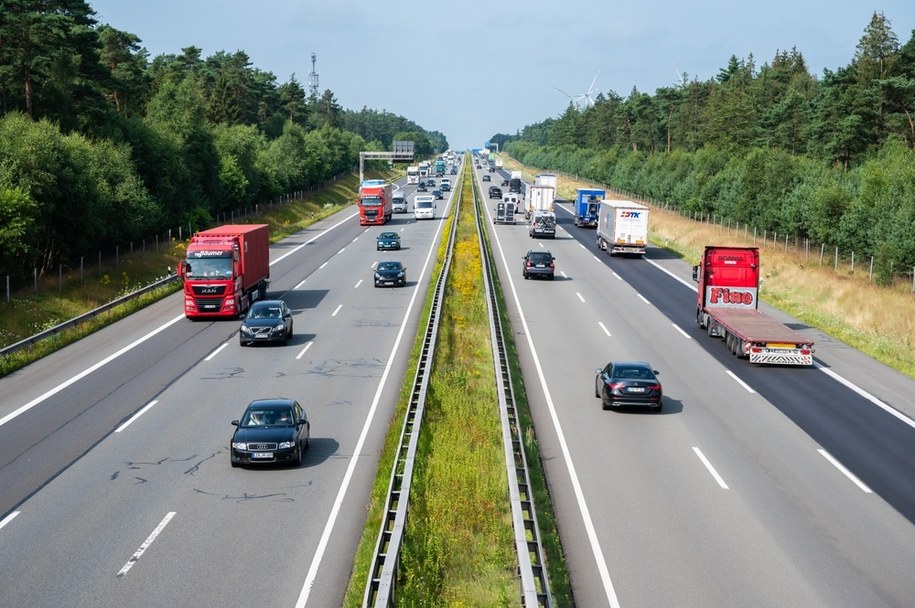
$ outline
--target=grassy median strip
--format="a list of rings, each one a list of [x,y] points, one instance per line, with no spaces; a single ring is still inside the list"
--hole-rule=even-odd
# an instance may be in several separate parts
[[[421,429],[396,601],[401,606],[517,606],[520,590],[517,578],[512,527],[488,319],[474,217],[470,171],[465,172],[454,257],[440,315],[440,333],[430,375],[424,421]],[[375,540],[394,449],[389,437],[370,509],[368,529],[363,539],[345,606],[358,606],[361,601]],[[392,424],[392,434],[398,433],[406,401],[405,396]]]

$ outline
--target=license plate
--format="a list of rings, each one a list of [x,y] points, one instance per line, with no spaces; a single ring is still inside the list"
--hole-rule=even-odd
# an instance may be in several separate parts
[[[264,339],[268,338],[268,335],[266,334],[256,334],[255,337],[255,339]]]
[[[643,387],[629,387],[627,392],[641,393],[645,392],[646,389]]]
[[[539,268],[543,268],[546,266],[543,264],[536,264],[536,267]]]
[[[274,454],[270,453],[256,452],[252,454],[252,458],[257,459],[272,459]]]

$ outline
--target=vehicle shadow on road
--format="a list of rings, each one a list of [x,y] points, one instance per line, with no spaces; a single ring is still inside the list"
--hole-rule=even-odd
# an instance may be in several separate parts
[[[309,443],[309,447],[304,456],[302,466],[309,467],[320,464],[334,457],[339,449],[340,445],[335,439],[328,437],[317,437],[311,436]]]

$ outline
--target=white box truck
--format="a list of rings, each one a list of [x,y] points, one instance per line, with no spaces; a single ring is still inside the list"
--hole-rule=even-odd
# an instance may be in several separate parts
[[[611,255],[618,253],[636,255],[643,255],[648,241],[649,227],[649,207],[630,201],[620,200],[605,200],[600,202],[597,230],[597,243],[598,249],[607,251]]]

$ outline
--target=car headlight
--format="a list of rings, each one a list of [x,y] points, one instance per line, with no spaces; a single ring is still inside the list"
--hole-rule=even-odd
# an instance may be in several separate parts
[[[376,279],[380,279],[383,277],[378,273],[377,272],[374,274],[374,278]]]
[[[280,333],[285,331],[285,329],[284,325],[275,325],[271,330],[272,333]]]
[[[247,444],[243,442],[233,442],[232,444],[232,448],[237,450],[246,451],[247,449]]]
[[[404,276],[404,272],[400,271],[402,272],[399,272],[397,276],[398,278],[402,278]]]
[[[287,441],[285,442],[280,442],[278,445],[278,449],[289,449],[294,447],[296,442],[292,441]]]
[[[248,335],[252,333],[250,328],[245,325],[242,325],[240,329],[241,333]]]

